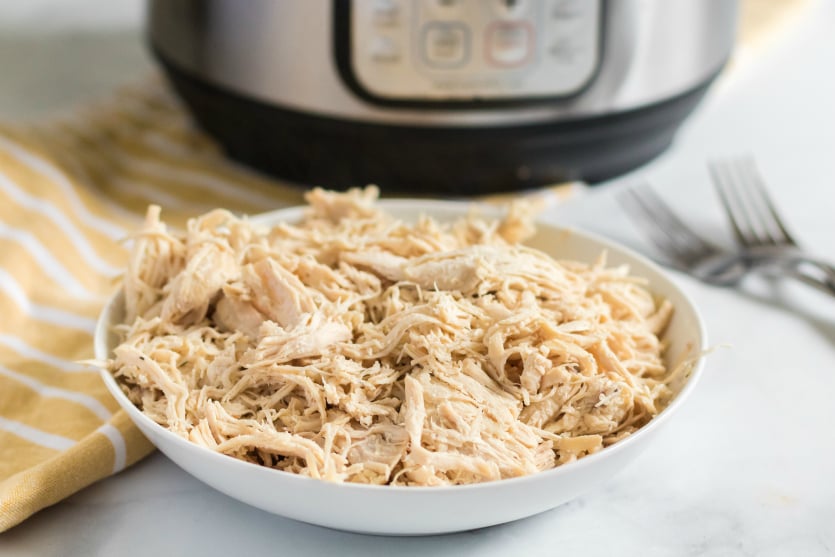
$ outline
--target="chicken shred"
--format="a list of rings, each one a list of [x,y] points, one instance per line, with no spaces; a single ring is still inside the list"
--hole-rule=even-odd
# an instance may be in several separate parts
[[[670,302],[656,299],[625,267],[607,268],[604,257],[591,264],[556,260],[520,243],[534,232],[530,215],[522,205],[514,205],[504,221],[494,222],[473,214],[447,226],[424,216],[412,225],[395,220],[376,205],[376,187],[340,193],[316,189],[307,194],[308,209],[300,223],[261,227],[219,209],[190,222],[184,234],[171,233],[160,220],[160,208],[151,206],[133,249],[124,282],[126,322],[117,328],[122,340],[106,364],[132,402],[156,422],[188,440],[218,452],[275,469],[330,481],[396,485],[457,485],[516,477],[546,470],[596,452],[641,428],[662,409],[671,396],[660,337],[674,312]]]

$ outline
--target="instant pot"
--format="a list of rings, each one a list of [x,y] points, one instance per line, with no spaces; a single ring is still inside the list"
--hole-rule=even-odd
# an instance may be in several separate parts
[[[728,59],[736,31],[737,1],[725,0],[150,0],[148,19],[150,44],[174,87],[197,121],[235,159],[293,182],[339,188],[376,183],[386,191],[456,195],[523,189],[568,180],[600,181],[636,167],[663,151]]]

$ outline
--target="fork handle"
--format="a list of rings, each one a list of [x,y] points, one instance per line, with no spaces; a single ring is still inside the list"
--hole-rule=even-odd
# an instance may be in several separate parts
[[[795,269],[802,274],[810,274],[805,271],[812,271],[812,276],[821,275],[821,280],[828,284],[831,288],[835,289],[835,265],[796,249],[772,246],[760,246],[747,249],[747,253],[755,266],[767,266],[775,264],[782,264],[789,268]]]
[[[804,254],[794,254],[787,257],[787,261],[789,268],[793,270],[795,274],[801,277],[807,277],[816,283],[822,284],[826,288],[835,291],[835,266],[834,266],[823,260]]]
[[[814,282],[820,284],[827,288],[830,292],[835,293],[835,267],[824,261],[808,257],[804,257],[798,260],[794,267],[796,273],[801,276],[810,278]]]
[[[835,297],[835,268],[825,262],[802,256],[793,256],[780,259],[774,259],[760,262],[760,267],[782,274],[804,283],[821,291]]]
[[[814,268],[821,272],[823,276],[822,280],[826,281],[835,290],[835,266],[816,258],[804,256],[803,258],[798,259],[798,263],[797,267],[801,267],[804,265]]]
[[[817,289],[834,297],[835,297],[835,284],[828,278],[825,279],[807,274],[797,269],[790,269],[788,275],[793,278]]]

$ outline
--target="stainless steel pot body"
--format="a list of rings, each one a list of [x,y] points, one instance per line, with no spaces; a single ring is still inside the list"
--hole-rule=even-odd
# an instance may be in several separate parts
[[[605,152],[609,133],[598,133],[602,123],[644,111],[651,122],[653,109],[689,95],[698,97],[727,60],[733,44],[738,4],[732,0],[285,0],[149,0],[148,34],[152,47],[176,81],[189,81],[189,85],[175,84],[195,112],[222,105],[192,99],[200,94],[185,89],[201,88],[283,114],[315,119],[313,127],[329,120],[340,128],[356,124],[359,140],[386,130],[408,144],[408,132],[436,133],[441,144],[447,145],[445,134],[482,132],[490,138],[508,129],[507,139],[531,138],[522,128],[531,128],[540,139],[549,135],[557,160],[561,134],[569,148],[574,143],[561,126],[591,121]],[[546,164],[551,170],[540,170],[542,153],[531,154],[522,148],[500,180],[515,182],[507,187],[525,187],[543,181],[587,175],[584,163]],[[621,155],[629,164],[610,164],[598,177],[635,165],[669,143],[672,133],[666,130],[664,140],[657,138],[638,155]],[[246,159],[247,146],[229,146],[228,134],[204,114],[196,114],[198,120],[238,157]],[[675,128],[696,102],[668,113],[664,126]],[[375,173],[353,172],[350,180],[374,180]],[[498,139],[479,147],[488,158]],[[622,128],[640,136],[640,121]],[[293,179],[307,179],[305,173],[291,172]],[[367,146],[380,147],[370,138]]]

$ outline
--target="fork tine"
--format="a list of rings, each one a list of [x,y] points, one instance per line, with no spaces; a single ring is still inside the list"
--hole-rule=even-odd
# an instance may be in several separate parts
[[[648,234],[649,238],[662,252],[675,259],[678,264],[684,266],[691,264],[697,259],[715,252],[715,248],[703,240],[685,224],[678,217],[672,210],[649,186],[645,185],[639,189],[632,189],[624,191],[619,197],[621,203],[636,223]]]
[[[729,162],[713,161],[709,163],[709,171],[714,185],[737,240],[741,245],[750,246],[760,243],[760,238],[755,229],[753,222],[738,193],[738,188],[734,186],[735,182]]]
[[[664,226],[668,234],[678,239],[689,252],[706,252],[714,248],[704,241],[701,237],[682,221],[663,199],[650,187],[647,186],[642,188],[638,196],[655,216],[655,219],[659,219]]]
[[[773,226],[769,227],[771,240],[777,244],[784,243],[798,245],[793,237],[788,231],[776,210],[760,173],[753,158],[747,157],[739,163],[743,165],[744,171],[747,176],[750,187],[749,191],[758,199],[759,204],[768,214],[770,221]],[[777,234],[774,234],[776,228]]]
[[[680,261],[683,257],[678,247],[669,234],[663,227],[659,226],[654,214],[652,214],[642,202],[639,196],[634,190],[630,189],[619,193],[617,197],[619,201],[633,221],[636,224],[645,232],[652,243],[664,254],[674,259],[676,263],[680,263]]]
[[[757,240],[755,245],[778,245],[781,239],[772,225],[770,216],[763,205],[761,197],[754,189],[752,177],[749,168],[746,164],[746,160],[741,158],[727,160],[728,171],[732,178],[731,184],[735,196],[748,218],[748,226],[753,230]]]

